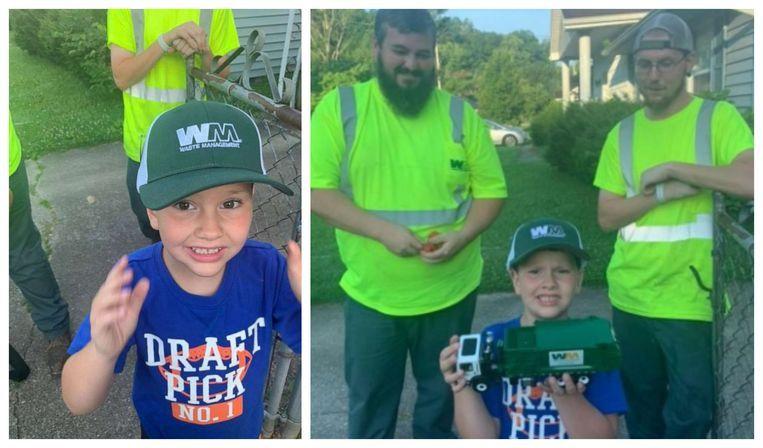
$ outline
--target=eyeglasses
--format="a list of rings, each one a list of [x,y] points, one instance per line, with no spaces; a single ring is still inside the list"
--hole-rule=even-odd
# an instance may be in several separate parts
[[[656,68],[658,73],[663,74],[670,72],[687,57],[685,55],[678,60],[668,59],[664,59],[654,62],[647,59],[640,59],[636,60],[635,65],[636,71],[643,74],[650,73],[652,68]]]

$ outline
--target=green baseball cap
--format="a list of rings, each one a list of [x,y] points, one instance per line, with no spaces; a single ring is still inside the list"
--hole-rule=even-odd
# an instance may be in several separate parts
[[[200,191],[226,184],[245,182],[269,184],[287,195],[293,195],[292,191],[283,184],[267,177],[262,158],[262,144],[258,128],[251,116],[235,106],[211,101],[192,101],[160,114],[151,124],[143,146],[141,160],[136,182],[141,200],[146,207],[153,210],[161,209]]]
[[[510,243],[510,249],[506,265],[508,269],[514,268],[525,259],[536,251],[554,249],[563,250],[573,255],[581,262],[590,258],[588,254],[584,249],[580,233],[574,225],[566,221],[549,218],[541,218],[521,224],[515,232]]]

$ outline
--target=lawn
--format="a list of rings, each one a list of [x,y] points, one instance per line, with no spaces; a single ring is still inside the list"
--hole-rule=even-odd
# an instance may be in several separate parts
[[[9,57],[10,85],[10,107],[16,131],[21,141],[25,157],[34,159],[50,152],[63,151],[74,148],[91,146],[107,142],[122,141],[123,108],[121,94],[115,87],[111,92],[100,92],[90,89],[86,83],[64,68],[49,61],[29,54],[15,45],[11,34]],[[265,77],[255,79],[253,87],[257,91],[269,97],[270,90]],[[219,101],[223,96],[217,95]]]
[[[9,54],[9,102],[15,128],[21,141],[25,158],[36,158],[50,152],[122,140],[122,106],[121,93],[115,88],[111,93],[98,93],[91,90],[88,85],[64,68],[44,59],[30,55],[15,45],[11,39]]]
[[[500,148],[499,152],[509,188],[509,196],[502,212],[498,219],[483,236],[483,253],[485,264],[481,292],[486,293],[509,290],[509,286],[504,268],[508,251],[509,239],[518,225],[527,220],[544,216],[566,219],[574,223],[580,228],[584,242],[592,258],[586,269],[585,285],[600,286],[605,284],[605,269],[611,255],[616,233],[603,233],[597,225],[596,218],[597,189],[557,171],[542,160],[534,157],[521,157],[517,150]],[[314,215],[311,222],[311,296],[314,304],[339,300],[343,293],[338,285],[343,269],[338,254],[332,229]]]

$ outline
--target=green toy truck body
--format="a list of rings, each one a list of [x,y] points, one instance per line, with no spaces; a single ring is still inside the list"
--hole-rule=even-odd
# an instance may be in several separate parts
[[[593,317],[552,321],[537,321],[534,326],[507,329],[502,341],[489,334],[479,334],[465,335],[461,337],[461,348],[458,355],[457,368],[464,371],[466,378],[477,391],[485,391],[489,383],[499,381],[503,376],[513,382],[525,379],[538,380],[550,376],[560,377],[564,373],[568,373],[581,381],[586,382],[590,374],[601,371],[610,371],[619,368],[621,358],[620,351],[613,334],[609,320]]]

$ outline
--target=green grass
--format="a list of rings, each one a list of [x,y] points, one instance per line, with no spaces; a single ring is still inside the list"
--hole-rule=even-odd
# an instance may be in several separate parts
[[[15,45],[11,34],[9,57],[10,87],[10,107],[16,131],[21,141],[25,157],[34,159],[48,153],[122,140],[123,105],[120,92],[116,89],[107,93],[91,90],[86,83],[64,68],[49,61],[29,54]],[[261,77],[254,81],[254,90],[270,97],[270,89],[265,78]]]
[[[500,216],[483,236],[482,247],[485,266],[481,288],[482,293],[505,291],[510,289],[505,270],[505,264],[510,237],[518,226],[525,221],[543,216],[566,219],[577,225],[592,259],[586,270],[585,285],[590,286],[600,286],[605,284],[605,270],[612,253],[615,233],[604,234],[597,225],[596,212],[598,190],[554,169],[544,161],[518,157],[517,150],[500,149],[499,153],[506,177],[509,191],[506,203]],[[311,223],[311,293],[313,304],[335,301],[343,297],[343,293],[337,284],[343,272],[343,267],[339,259],[333,232],[321,219],[313,216]]]
[[[113,93],[97,93],[91,90],[86,83],[64,68],[44,59],[30,55],[18,47],[11,40],[9,55],[9,102],[15,128],[20,140],[26,158],[36,158],[48,153],[121,140],[123,107],[120,93],[115,87]]]

